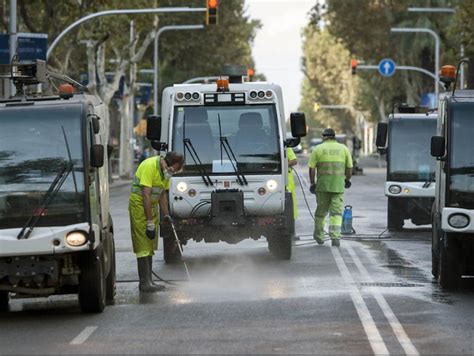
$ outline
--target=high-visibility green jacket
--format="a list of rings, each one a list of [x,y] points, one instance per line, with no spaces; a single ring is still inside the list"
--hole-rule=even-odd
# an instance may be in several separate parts
[[[339,143],[335,140],[327,140],[315,147],[310,156],[308,164],[309,168],[316,168],[317,177],[316,186],[316,191],[338,193],[343,193],[345,184],[345,169],[351,169],[353,164],[351,155],[348,149],[345,145]]]

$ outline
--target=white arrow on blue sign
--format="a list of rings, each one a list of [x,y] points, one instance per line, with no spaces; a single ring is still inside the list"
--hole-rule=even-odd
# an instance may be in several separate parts
[[[385,58],[380,61],[378,66],[378,70],[381,75],[385,77],[389,77],[393,75],[394,74],[396,69],[396,65],[394,61],[393,60],[389,58]]]

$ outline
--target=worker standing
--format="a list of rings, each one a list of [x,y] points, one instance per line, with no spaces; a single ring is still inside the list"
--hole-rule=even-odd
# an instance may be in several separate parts
[[[344,193],[345,189],[351,186],[350,180],[352,175],[352,158],[348,148],[344,145],[337,142],[335,138],[335,130],[328,128],[322,132],[323,142],[315,148],[311,154],[308,164],[309,167],[310,189],[311,194],[316,194],[317,206],[315,217],[315,227],[313,236],[318,244],[324,244],[324,229],[326,217],[329,211],[329,235],[332,242],[332,246],[340,247],[340,241]],[[315,169],[317,172],[317,179],[315,182]]]
[[[297,159],[295,154],[292,148],[288,146],[287,150],[288,168],[288,183],[287,188],[290,193],[291,191],[293,205],[293,209],[294,221],[296,222],[297,217],[298,213],[297,209],[296,192],[296,188],[293,175],[293,168],[291,168],[297,164]],[[297,240],[298,238],[295,233],[295,231],[293,231],[293,239]]]
[[[165,222],[173,222],[169,214],[167,191],[169,190],[171,177],[182,169],[184,162],[184,158],[182,154],[173,151],[167,153],[165,157],[151,157],[144,160],[139,166],[136,172],[132,185],[129,201],[129,208],[131,231],[131,235],[134,253],[136,253],[139,278],[139,288],[140,292],[148,293],[160,291],[164,289],[164,285],[155,285],[152,280],[152,257],[158,246],[158,241],[159,211],[161,210]]]

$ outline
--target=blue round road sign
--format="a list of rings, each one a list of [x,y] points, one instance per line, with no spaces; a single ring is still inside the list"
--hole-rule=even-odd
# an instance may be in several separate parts
[[[380,61],[378,66],[378,70],[381,75],[385,77],[389,77],[393,75],[394,74],[396,69],[396,65],[394,61],[393,60],[389,58],[385,58]]]

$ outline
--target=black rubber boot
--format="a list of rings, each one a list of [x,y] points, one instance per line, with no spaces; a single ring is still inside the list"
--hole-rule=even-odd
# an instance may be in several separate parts
[[[146,257],[148,260],[149,265],[150,273],[151,284],[160,288],[165,289],[164,285],[159,284],[154,281],[153,278],[153,272],[152,263],[153,265],[152,259],[153,257],[151,256]]]
[[[138,271],[139,277],[139,291],[143,293],[151,293],[158,292],[164,290],[164,286],[156,286],[152,285],[151,280],[151,272],[148,257],[143,257],[141,258],[137,258]]]

